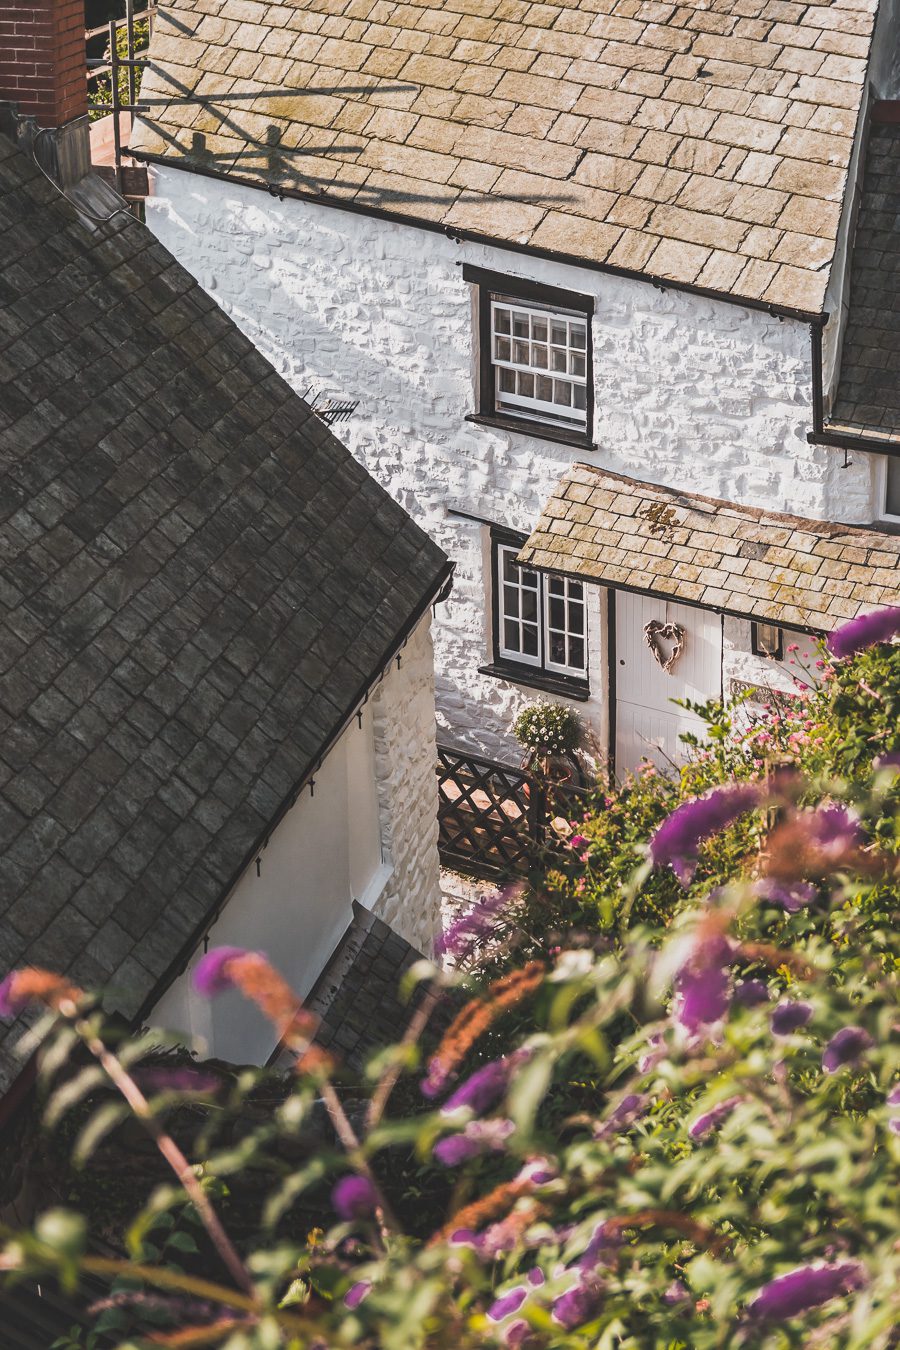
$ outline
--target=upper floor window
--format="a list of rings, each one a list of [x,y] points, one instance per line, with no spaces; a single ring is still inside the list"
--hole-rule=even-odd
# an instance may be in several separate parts
[[[479,406],[474,420],[492,422],[567,443],[589,447],[592,421],[591,322],[593,304],[589,297],[465,267],[464,278],[477,283],[479,347]]]
[[[880,519],[900,524],[900,458],[886,455],[882,457],[880,468]]]
[[[753,654],[775,660],[782,661],[784,654],[784,647],[783,630],[775,625],[753,621],[751,625],[751,649]]]

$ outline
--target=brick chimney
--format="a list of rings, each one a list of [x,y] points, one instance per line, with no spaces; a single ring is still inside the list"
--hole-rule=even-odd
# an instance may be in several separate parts
[[[0,98],[18,104],[20,115],[33,115],[42,128],[58,128],[87,113],[84,0],[0,0]]]
[[[10,130],[26,147],[34,144],[41,163],[63,188],[81,179],[90,169],[90,140],[87,99],[84,0],[0,0],[0,100],[3,126]],[[34,142],[38,129],[53,133]]]

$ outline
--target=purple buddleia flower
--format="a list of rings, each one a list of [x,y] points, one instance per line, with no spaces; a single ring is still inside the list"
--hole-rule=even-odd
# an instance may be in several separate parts
[[[193,973],[193,984],[197,992],[206,997],[210,997],[223,992],[232,987],[232,982],[227,973],[227,965],[232,959],[246,955],[245,949],[231,946],[224,946],[209,950],[199,961]]]
[[[737,1106],[741,1104],[744,1099],[740,1096],[734,1096],[719,1103],[700,1116],[689,1126],[688,1134],[691,1139],[696,1141],[715,1131],[731,1114]]]
[[[552,1320],[568,1331],[572,1331],[588,1322],[599,1311],[602,1301],[602,1285],[587,1281],[580,1281],[554,1301],[552,1308]]]
[[[834,631],[827,637],[827,645],[832,655],[840,659],[845,658],[876,644],[888,642],[900,632],[900,607],[892,607],[858,616]]]
[[[360,1281],[352,1285],[344,1297],[344,1305],[350,1310],[354,1310],[365,1300],[371,1289],[371,1283],[366,1281]]]
[[[779,905],[788,913],[796,913],[808,905],[816,897],[817,891],[813,884],[804,882],[791,882],[781,881],[774,878],[766,878],[756,883],[754,890],[761,897]]]
[[[648,1036],[644,1053],[639,1058],[637,1063],[638,1073],[643,1074],[648,1073],[662,1060],[666,1057],[667,1049],[664,1033],[656,1030]]]
[[[722,830],[741,815],[757,806],[761,798],[761,788],[747,784],[739,784],[714,789],[704,796],[682,803],[664,820],[650,840],[650,856],[654,866],[670,865],[683,886],[689,885],[696,870],[699,846],[706,839]]]
[[[882,771],[890,769],[895,770],[900,770],[900,750],[884,753],[873,761],[873,768],[877,771]]]
[[[590,1240],[585,1250],[575,1263],[576,1267],[587,1273],[594,1271],[598,1266],[611,1266],[615,1264],[618,1251],[624,1241],[621,1232],[607,1220],[595,1226]]]
[[[455,1166],[474,1157],[489,1151],[502,1151],[506,1142],[515,1130],[514,1122],[507,1119],[496,1119],[483,1122],[479,1121],[471,1121],[460,1134],[452,1135],[440,1140],[435,1146],[433,1151],[435,1158],[445,1166]]]
[[[517,1319],[502,1330],[501,1335],[504,1344],[514,1350],[519,1350],[526,1345],[532,1334],[532,1329],[529,1323],[523,1319]]]
[[[887,1106],[898,1113],[889,1115],[888,1128],[895,1134],[900,1135],[900,1083],[898,1083],[887,1096],[886,1100]]]
[[[559,1174],[555,1166],[546,1158],[539,1157],[531,1159],[520,1169],[514,1180],[518,1183],[526,1183],[537,1187],[546,1185],[556,1180]]]
[[[848,1026],[839,1031],[829,1040],[822,1057],[822,1067],[827,1074],[833,1074],[846,1065],[854,1065],[873,1044],[873,1039],[864,1028],[857,1026]]]
[[[770,1025],[773,1035],[780,1037],[785,1037],[805,1026],[809,1021],[813,1012],[812,1005],[800,1001],[784,1000],[774,1009],[770,1021]]]
[[[483,899],[471,908],[455,918],[435,941],[434,949],[436,957],[449,956],[458,960],[468,955],[475,944],[493,931],[495,923],[516,893],[515,888],[506,888]]]
[[[499,1322],[518,1311],[528,1295],[528,1288],[524,1285],[518,1285],[495,1301],[487,1311],[488,1319],[494,1322]]]
[[[505,1091],[513,1068],[510,1056],[498,1060],[489,1062],[476,1071],[460,1085],[447,1101],[442,1109],[442,1113],[446,1114],[460,1108],[467,1108],[476,1115],[480,1115],[494,1106]]]
[[[801,1266],[771,1281],[760,1290],[748,1306],[748,1314],[753,1320],[764,1322],[783,1321],[863,1286],[866,1281],[866,1272],[858,1261],[844,1261],[838,1263]]]
[[[623,1098],[606,1119],[595,1131],[594,1139],[604,1139],[618,1134],[626,1128],[646,1110],[648,1098],[645,1094],[628,1094]]]
[[[333,1207],[340,1218],[346,1221],[368,1217],[373,1213],[378,1202],[377,1194],[371,1181],[366,1177],[358,1175],[349,1175],[340,1179],[333,1189],[331,1198]]]
[[[721,1020],[727,1012],[730,1002],[730,975],[731,945],[723,935],[717,934],[711,937],[701,938],[695,945],[687,960],[678,971],[675,982],[676,994],[676,1019],[689,1034],[696,1035],[704,1028]]]
[[[688,1290],[682,1282],[676,1279],[672,1281],[665,1291],[662,1296],[663,1302],[669,1307],[676,1307],[690,1301],[690,1295]]]
[[[736,985],[734,992],[734,1001],[741,1005],[751,1007],[769,1001],[770,996],[766,985],[761,979],[752,978],[743,980]]]
[[[450,1234],[448,1241],[449,1245],[468,1248],[474,1250],[478,1250],[480,1241],[479,1237],[472,1229],[462,1228],[456,1230]]]
[[[812,812],[808,815],[810,835],[819,851],[826,855],[840,856],[850,848],[859,847],[865,840],[859,821],[846,807],[838,803],[831,803]]]
[[[212,1093],[222,1086],[223,1080],[220,1076],[187,1066],[170,1068],[160,1067],[152,1067],[138,1068],[133,1071],[133,1076],[138,1085],[145,1093],[170,1091]]]

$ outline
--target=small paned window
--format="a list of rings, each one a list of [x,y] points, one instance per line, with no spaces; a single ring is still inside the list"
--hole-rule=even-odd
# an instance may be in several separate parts
[[[900,522],[900,458],[893,456],[884,456],[881,474],[882,480],[882,504],[881,519]]]
[[[782,660],[784,653],[784,641],[782,628],[765,623],[751,622],[751,647],[754,655],[776,660]]]
[[[545,421],[557,421],[567,426],[585,428],[587,401],[587,321],[585,315],[554,311],[549,307],[517,303],[512,297],[491,295],[491,333],[494,374],[495,406],[498,411],[511,410],[514,414]]]
[[[464,266],[463,277],[476,285],[479,358],[477,411],[472,420],[499,424],[507,428],[589,448],[593,417],[591,325],[594,304],[590,297]]]
[[[572,578],[546,575],[515,563],[523,541],[511,542],[511,536],[505,532],[493,540],[493,580],[495,615],[495,657],[498,665],[527,667],[533,672],[585,684],[587,677],[587,630],[585,584]]]

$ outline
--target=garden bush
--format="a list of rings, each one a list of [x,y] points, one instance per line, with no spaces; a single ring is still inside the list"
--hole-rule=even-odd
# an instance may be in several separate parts
[[[17,971],[0,988],[5,1011],[43,1004],[41,1071],[50,1121],[79,1119],[73,1149],[83,1164],[136,1117],[167,1164],[129,1228],[121,1254],[101,1251],[85,1215],[72,1205],[44,1212],[31,1231],[8,1234],[0,1265],[9,1280],[55,1272],[73,1288],[85,1273],[111,1283],[95,1314],[127,1346],[324,1347],[599,1347],[603,1350],[704,1350],[731,1345],[876,1350],[897,1345],[900,1251],[896,1220],[900,1143],[896,928],[900,823],[900,654],[885,618],[868,616],[835,635],[811,682],[753,726],[733,710],[707,709],[709,735],[677,778],[646,769],[619,789],[605,784],[584,819],[557,822],[557,839],[534,876],[459,919],[441,943],[456,965],[419,964],[410,977],[428,985],[403,1043],[377,1055],[363,1083],[351,1081],[314,1040],[316,1025],[262,955],[214,948],[196,972],[201,993],[237,988],[271,1018],[297,1066],[264,1116],[247,1108],[272,1079],[265,1071],[160,1065],[160,1034],[131,1038],[107,1022],[95,997],[44,971]],[[222,1219],[238,1186],[255,1194],[259,1217],[234,1236]],[[458,1008],[445,1031],[428,1036],[429,1017],[446,997]]]

